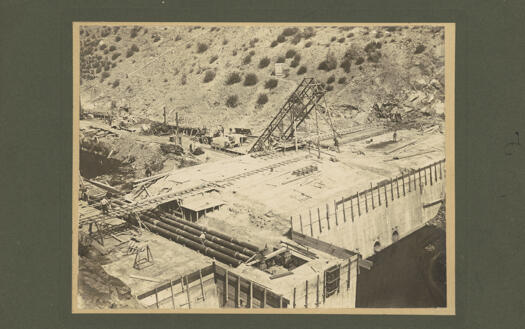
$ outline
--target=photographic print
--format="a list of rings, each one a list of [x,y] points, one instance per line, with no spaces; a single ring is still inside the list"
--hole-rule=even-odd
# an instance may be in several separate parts
[[[146,23],[74,22],[74,70],[73,269],[73,313],[138,312],[259,313],[454,314],[454,23]]]

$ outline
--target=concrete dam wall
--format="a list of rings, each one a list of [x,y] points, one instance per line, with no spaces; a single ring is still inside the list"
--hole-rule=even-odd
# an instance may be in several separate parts
[[[424,167],[383,182],[353,195],[316,209],[310,209],[307,213],[291,218],[292,230],[320,240],[361,254],[363,258],[367,258],[382,249],[420,228],[437,214],[439,208],[445,197],[445,172],[444,159]]]

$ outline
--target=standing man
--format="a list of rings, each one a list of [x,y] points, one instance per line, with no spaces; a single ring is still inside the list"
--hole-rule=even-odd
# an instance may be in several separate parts
[[[393,142],[397,142],[397,130],[395,130],[393,134]]]

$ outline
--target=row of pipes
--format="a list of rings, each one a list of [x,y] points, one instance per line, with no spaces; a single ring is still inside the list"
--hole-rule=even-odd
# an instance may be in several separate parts
[[[200,252],[208,256],[230,265],[237,266],[253,257],[259,250],[256,246],[236,239],[223,233],[212,230],[199,225],[179,218],[169,213],[158,210],[151,210],[138,214],[138,215],[144,225],[151,231],[171,240],[175,241],[185,246]],[[123,201],[114,198],[113,202],[119,205],[126,205]],[[200,237],[204,232],[204,238]]]

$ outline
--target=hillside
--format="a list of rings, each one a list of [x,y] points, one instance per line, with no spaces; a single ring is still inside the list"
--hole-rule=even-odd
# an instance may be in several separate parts
[[[88,111],[110,111],[112,101],[118,106],[128,107],[132,116],[162,120],[163,105],[169,110],[169,121],[174,121],[174,112],[178,111],[183,125],[210,127],[220,125],[262,129],[304,77],[313,77],[326,84],[328,105],[335,109],[336,123],[342,124],[345,118],[362,122],[367,121],[374,105],[395,104],[404,116],[424,113],[426,117],[442,116],[444,109],[444,29],[433,27],[232,27],[223,26],[117,27],[86,26],[81,28],[81,99],[83,108]],[[284,62],[285,77],[273,76],[276,62]],[[276,80],[276,86],[271,86],[271,78]]]

